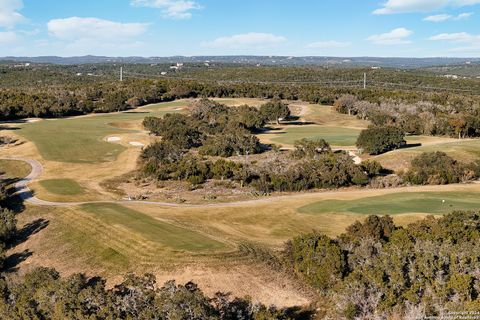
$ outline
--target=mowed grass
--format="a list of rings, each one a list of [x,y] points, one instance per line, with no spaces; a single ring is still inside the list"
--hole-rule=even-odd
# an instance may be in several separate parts
[[[119,226],[126,229],[130,232],[141,236],[147,240],[178,250],[193,252],[199,252],[225,249],[226,245],[192,230],[176,226],[170,223],[161,221],[141,212],[116,204],[98,203],[96,204],[87,204],[80,206],[84,211],[95,216],[95,218],[100,220],[104,223],[114,226]]]
[[[374,214],[388,214],[392,215],[399,214],[419,213],[430,214],[446,214],[458,210],[480,210],[480,198],[477,193],[451,192],[403,192],[399,193],[363,198],[349,201],[341,200],[326,200],[313,203],[302,207],[297,210],[301,213],[312,214],[341,213],[346,213],[367,215]]]
[[[42,180],[38,183],[50,193],[57,195],[71,196],[84,194],[85,191],[83,187],[75,181],[70,179],[52,179],[48,180]]]
[[[439,151],[444,152],[457,160],[465,162],[471,162],[480,159],[480,139],[468,140],[459,140],[443,142],[439,137],[439,143],[432,143],[428,145],[420,146],[412,148],[400,149],[377,156],[373,157],[373,158],[381,163],[384,167],[395,170],[410,168],[410,163],[412,159],[424,152],[434,152]],[[416,142],[413,137],[408,137],[407,139],[411,144]],[[430,140],[436,139],[431,137]],[[416,139],[422,139],[421,137]]]
[[[153,105],[141,109],[128,112],[109,114],[102,114],[84,117],[80,117],[65,119],[47,120],[26,124],[22,126],[18,133],[26,139],[33,142],[38,149],[42,157],[46,160],[71,163],[96,163],[109,162],[115,160],[120,153],[127,149],[119,144],[103,141],[106,136],[111,135],[132,132],[132,130],[118,128],[109,124],[113,123],[135,121],[139,121],[148,116],[162,116],[170,112],[177,112],[174,110],[163,110],[178,104],[180,107],[186,103],[181,101],[176,103],[169,103]]]
[[[6,179],[10,179],[23,178],[30,174],[31,170],[31,166],[29,164],[22,161],[12,160],[0,160],[0,176],[1,176]]]
[[[333,146],[354,146],[361,130],[359,129],[325,126],[311,125],[307,125],[302,127],[294,127],[285,129],[285,131],[278,133],[278,137],[270,139],[274,142],[282,144],[293,145],[295,141],[300,140],[304,138],[312,140],[313,139],[324,139]]]

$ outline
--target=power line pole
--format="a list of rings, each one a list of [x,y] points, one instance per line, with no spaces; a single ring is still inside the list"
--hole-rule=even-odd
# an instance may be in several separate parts
[[[364,75],[363,88],[366,89],[367,81],[367,75],[365,71]]]
[[[123,67],[120,67],[120,80],[122,83],[123,79]]]

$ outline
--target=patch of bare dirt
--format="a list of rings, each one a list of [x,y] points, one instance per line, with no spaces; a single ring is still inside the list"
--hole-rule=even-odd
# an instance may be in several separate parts
[[[200,186],[196,186],[184,181],[155,181],[151,179],[144,179],[138,180],[131,176],[123,181],[117,181],[118,185],[115,188],[122,191],[125,199],[134,200],[146,200],[166,202],[196,204],[239,201],[251,199],[256,192],[253,188],[246,187],[242,187],[237,183],[226,180],[211,180]]]

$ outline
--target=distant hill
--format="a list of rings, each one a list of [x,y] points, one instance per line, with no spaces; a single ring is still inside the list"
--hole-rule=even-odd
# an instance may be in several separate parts
[[[115,57],[93,56],[66,57],[48,56],[42,56],[40,57],[0,57],[0,61],[24,62],[68,65],[106,63],[135,63],[142,64],[165,63],[207,63],[205,62],[219,63],[277,65],[314,65],[348,67],[355,66],[378,67],[407,68],[416,68],[438,66],[467,65],[473,63],[480,63],[480,58],[391,58],[369,57],[353,57],[349,58],[341,57],[323,57],[313,56],[299,57],[277,56],[197,56],[189,57],[183,56],[161,57]]]

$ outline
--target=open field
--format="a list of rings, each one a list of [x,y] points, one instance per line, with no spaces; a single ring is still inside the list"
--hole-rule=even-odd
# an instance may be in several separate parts
[[[272,130],[266,133],[260,134],[259,137],[263,142],[279,144],[285,148],[292,148],[295,141],[305,138],[310,139],[324,139],[335,147],[344,147],[355,148],[356,140],[361,130],[367,127],[368,123],[350,116],[339,114],[333,111],[332,107],[295,102],[291,104],[292,111],[292,115],[300,118],[296,124],[283,123],[279,125],[274,125]]]
[[[106,114],[78,117],[65,119],[46,120],[23,125],[17,133],[35,144],[44,160],[74,163],[86,163],[109,162],[115,160],[121,152],[127,150],[124,146],[105,141],[105,137],[116,134],[131,133],[132,130],[120,128],[122,123],[138,123],[147,116],[162,116],[169,112],[176,112],[172,108],[182,105],[177,102],[149,106],[136,112],[135,111],[110,114]],[[109,124],[116,124],[116,127]],[[165,108],[169,110],[162,110]]]
[[[131,232],[142,236],[147,240],[177,250],[183,250],[191,252],[200,252],[204,251],[226,249],[225,245],[191,230],[185,229],[149,216],[138,211],[114,204],[103,204],[90,204],[82,205],[81,208],[84,212],[88,213],[99,219],[108,225],[113,225],[128,229]]]
[[[333,146],[355,146],[356,140],[361,130],[357,129],[323,126],[314,125],[305,126],[287,127],[284,131],[272,134],[279,137],[269,139],[273,142],[285,145],[293,145],[295,141],[305,138],[312,140],[315,139],[324,139]]]

